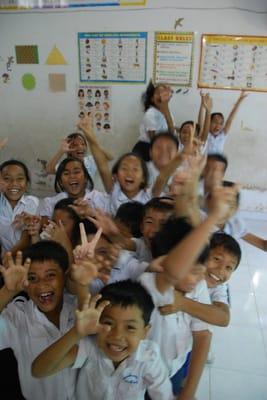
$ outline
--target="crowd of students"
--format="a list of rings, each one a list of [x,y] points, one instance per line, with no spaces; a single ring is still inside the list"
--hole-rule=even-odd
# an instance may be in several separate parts
[[[0,215],[1,275],[2,283],[0,291],[0,349],[12,348],[17,361],[21,396],[27,400],[137,400],[141,399],[164,400],[174,399],[191,400],[196,399],[196,392],[212,341],[212,325],[227,326],[230,320],[229,289],[227,283],[238,266],[241,258],[241,250],[238,242],[241,238],[263,250],[267,251],[267,240],[248,231],[237,213],[240,187],[235,183],[223,180],[229,162],[223,152],[225,140],[230,131],[232,120],[247,94],[242,92],[225,122],[221,112],[212,112],[213,102],[209,94],[201,93],[198,123],[186,120],[178,130],[169,106],[173,91],[167,86],[150,83],[142,99],[145,112],[140,125],[140,137],[132,151],[124,154],[110,166],[113,156],[100,145],[92,128],[92,116],[82,118],[77,125],[78,131],[69,135],[63,140],[59,149],[47,164],[47,172],[55,175],[55,195],[41,199],[29,194],[30,176],[27,166],[19,160],[5,160],[0,166]],[[102,180],[105,191],[95,190],[93,180],[97,169]],[[6,140],[0,140],[0,149],[7,145]],[[89,147],[92,155],[86,155]]]

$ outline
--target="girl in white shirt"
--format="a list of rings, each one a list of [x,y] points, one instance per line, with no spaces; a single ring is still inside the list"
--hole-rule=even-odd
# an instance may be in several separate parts
[[[142,98],[145,113],[142,121],[140,125],[140,130],[139,141],[135,145],[132,151],[139,154],[145,161],[150,161],[149,150],[149,144],[154,135],[160,132],[167,131],[174,134],[174,124],[172,116],[169,109],[169,102],[172,96],[172,92],[169,86],[161,84],[155,86],[151,80]]]
[[[39,199],[37,197],[24,194],[26,193],[30,183],[30,175],[27,167],[23,162],[16,160],[9,160],[2,163],[0,167],[0,172],[2,180],[2,191],[0,194],[0,239],[2,250],[2,254],[7,251],[13,250],[13,248],[20,240],[22,241],[23,227],[14,224],[15,217],[18,220],[18,216],[23,213],[36,214],[39,203]],[[23,247],[23,243],[21,242],[21,247],[16,247],[15,251]]]

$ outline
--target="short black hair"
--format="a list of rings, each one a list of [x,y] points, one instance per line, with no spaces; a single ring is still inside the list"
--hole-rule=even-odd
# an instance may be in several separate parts
[[[211,114],[211,122],[212,120],[215,116],[220,116],[223,120],[224,122],[224,115],[220,112],[214,112],[212,113]]]
[[[141,100],[143,104],[144,110],[145,111],[146,111],[153,105],[152,98],[154,94],[156,87],[153,83],[152,80],[150,80],[145,92],[142,95]]]
[[[117,220],[125,225],[129,229],[132,236],[137,238],[141,238],[142,234],[140,229],[141,221],[142,223],[144,205],[142,203],[135,201],[131,201],[133,202],[127,202],[123,204],[121,204],[117,211],[115,218]]]
[[[166,197],[154,197],[146,203],[143,207],[143,217],[145,216],[147,211],[150,209],[154,209],[160,211],[172,212],[174,209],[174,204],[170,198]]]
[[[148,170],[146,163],[141,157],[140,155],[134,152],[130,152],[123,154],[116,162],[112,168],[112,174],[117,174],[119,169],[120,165],[125,158],[128,157],[132,156],[138,159],[140,162],[143,173],[144,182],[140,185],[140,189],[144,189],[147,186],[148,182],[149,173]]]
[[[179,142],[176,136],[174,136],[171,132],[167,131],[162,131],[164,132],[160,132],[153,136],[153,137],[150,143],[150,148],[151,150],[156,141],[160,139],[161,138],[166,138],[172,141],[176,146],[176,147],[178,151],[179,146]]]
[[[107,300],[109,301],[111,305],[118,305],[124,308],[131,306],[137,306],[142,313],[143,318],[145,326],[149,325],[151,315],[154,308],[154,304],[151,296],[145,288],[138,282],[133,281],[129,279],[109,284],[102,288],[100,292],[101,296],[100,302]]]
[[[191,225],[186,218],[170,218],[161,228],[155,235],[152,239],[151,244],[151,250],[153,258],[156,258],[167,254],[178,244],[195,228]],[[208,256],[208,245],[202,251],[198,258],[196,262],[203,264],[206,260]]]
[[[76,212],[70,207],[69,206],[74,204],[74,199],[70,198],[64,198],[57,202],[54,208],[54,211],[58,210],[62,210],[67,212],[74,222],[79,222],[80,220],[80,218]]]
[[[69,267],[69,259],[67,251],[65,250],[63,246],[56,242],[51,240],[42,240],[26,248],[23,252],[23,264],[27,258],[31,258],[31,262],[39,262],[52,261],[56,263],[65,273]]]
[[[209,160],[216,161],[223,163],[225,166],[225,168],[224,170],[225,172],[228,166],[228,161],[225,155],[224,154],[216,153],[212,153],[207,156],[207,163]]]
[[[27,183],[31,184],[29,183],[31,182],[30,175],[30,174],[28,169],[26,165],[21,161],[15,159],[11,159],[4,162],[0,165],[0,172],[2,172],[4,168],[5,168],[8,166],[12,166],[12,165],[20,167],[24,172],[26,179]]]
[[[74,133],[70,133],[67,137],[67,141],[69,142],[74,139],[78,138],[82,139],[82,140],[86,146],[87,148],[87,142],[83,134],[79,132],[72,132]]]
[[[73,157],[68,157],[61,161],[61,162],[58,167],[56,172],[55,179],[54,187],[56,192],[58,193],[64,191],[64,189],[61,183],[61,177],[65,169],[67,164],[74,161],[79,162],[82,168],[89,187],[87,188],[91,191],[94,187],[94,184],[92,179],[85,166],[83,161],[77,158]]]
[[[211,238],[210,241],[210,250],[211,250],[217,247],[222,247],[228,252],[233,255],[237,258],[237,263],[235,269],[237,268],[240,262],[242,254],[241,248],[238,242],[235,238],[228,234],[221,232],[217,233],[214,233]]]

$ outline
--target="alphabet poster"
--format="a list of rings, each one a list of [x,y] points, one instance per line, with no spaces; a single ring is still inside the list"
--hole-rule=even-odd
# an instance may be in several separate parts
[[[198,87],[207,88],[233,89],[237,90],[256,91],[267,91],[267,37],[247,36],[215,35],[208,35],[204,34],[202,37],[202,47],[199,74]]]
[[[185,87],[191,87],[192,81],[193,55],[193,50],[194,32],[155,32],[154,57],[154,83],[163,83],[176,86]]]
[[[105,32],[103,33],[78,33],[79,56],[80,66],[80,82],[87,82],[132,83],[146,83],[146,64],[147,36],[147,32],[115,32],[111,33]]]
[[[92,116],[93,118],[94,129],[96,133],[110,133],[112,129],[112,110],[111,91],[111,87],[107,86],[98,86],[80,85],[77,92],[78,108],[78,118],[82,119],[87,116]]]

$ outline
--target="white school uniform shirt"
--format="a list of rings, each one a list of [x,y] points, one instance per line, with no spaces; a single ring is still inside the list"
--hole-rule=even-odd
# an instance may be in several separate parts
[[[150,248],[147,245],[143,237],[139,238],[136,238],[132,237],[132,239],[135,243],[136,247],[135,253],[135,257],[141,262],[143,262],[144,261],[150,263],[148,262],[152,261],[152,256]]]
[[[78,353],[74,364],[72,368],[81,368],[79,372],[76,387],[76,400],[143,400],[146,389],[153,400],[174,400],[170,381],[168,377],[168,372],[161,358],[157,344],[148,340],[144,340],[140,341],[138,348],[131,356],[126,359],[115,369],[113,363],[97,346],[95,336],[87,337],[80,340]]]
[[[145,112],[139,129],[140,134],[138,140],[144,142],[150,143],[150,138],[147,133],[149,131],[155,131],[156,134],[161,132],[168,131],[168,125],[165,116],[156,108],[152,106]],[[173,120],[173,116],[171,114],[172,118]]]
[[[223,154],[224,152],[224,148],[226,137],[226,135],[224,131],[221,131],[220,133],[215,136],[209,132],[208,134],[206,143],[205,148],[205,153],[208,154],[212,154],[216,153]]]
[[[41,313],[33,302],[22,297],[18,297],[10,303],[2,312],[0,316],[0,349],[11,348],[13,351],[18,363],[18,371],[21,388],[24,397],[28,400],[69,400],[73,399],[74,389],[76,376],[76,372],[69,368],[63,370],[51,376],[44,378],[34,378],[31,374],[31,365],[34,359],[45,349],[67,332],[74,325],[75,321],[74,311],[76,307],[72,296],[66,294],[64,297],[63,307],[60,315],[60,329],[50,322],[42,312]]]
[[[11,206],[4,194],[0,193],[0,242],[2,249],[2,253],[3,253],[9,250],[17,243],[21,236],[23,230],[15,228],[12,224],[16,216],[24,212],[35,215],[37,211],[39,204],[39,200],[37,197],[29,195],[23,195],[20,199],[13,210]]]
[[[128,198],[123,192],[119,183],[118,182],[114,182],[113,188],[111,193],[110,194],[110,212],[112,215],[116,215],[116,213],[121,204],[123,204],[127,202],[130,202],[137,201],[143,204],[147,203],[152,197],[152,193],[150,188],[146,189],[140,189],[140,190],[134,198]]]
[[[140,282],[148,291],[152,297],[155,307],[150,320],[151,327],[147,337],[154,341],[159,345],[162,357],[168,368],[171,377],[182,367],[186,360],[188,353],[191,351],[193,342],[192,333],[194,331],[210,330],[209,324],[191,316],[183,312],[179,312],[164,316],[160,314],[158,307],[168,304],[174,303],[174,287],[170,288],[163,294],[158,291],[155,279],[156,273],[143,273],[140,278]],[[203,280],[198,283],[193,291],[184,295],[193,300],[210,305],[210,298],[206,282],[207,281]]]
[[[216,232],[221,233],[219,232],[223,232],[230,235],[236,239],[239,239],[245,236],[248,232],[248,230],[244,221],[240,216],[238,212],[232,216],[225,224],[223,228],[224,229],[217,228]]]
[[[135,253],[126,250],[122,250],[116,263],[112,268],[110,274],[109,278],[107,283],[104,283],[101,279],[96,279],[90,283],[90,292],[94,295],[98,293],[105,285],[119,281],[130,279],[134,281],[147,269],[149,263],[144,261],[142,262],[135,257]]]
[[[86,189],[83,199],[88,201],[90,205],[94,208],[99,208],[105,212],[109,212],[109,196],[104,193],[94,189],[94,190],[90,191]],[[61,192],[54,196],[44,198],[40,204],[39,211],[39,215],[43,216],[47,216],[48,218],[52,218],[52,217],[56,203],[61,200],[70,196],[65,192]]]
[[[97,167],[95,163],[94,158],[90,155],[88,155],[83,158],[83,162],[85,166],[86,169],[91,177],[94,178],[97,170]],[[60,164],[60,162],[56,164],[55,169],[57,172],[58,167]]]
[[[220,284],[212,288],[208,288],[209,293],[212,304],[214,302],[220,302],[229,305],[229,300],[228,302],[229,297],[228,292],[228,285],[225,283],[221,284]]]
[[[160,172],[156,167],[152,161],[146,162],[148,170],[149,173],[148,186],[152,188]],[[166,185],[165,186],[161,195],[166,195],[164,194],[168,193],[168,186],[171,182],[172,180],[172,176],[170,176]]]

